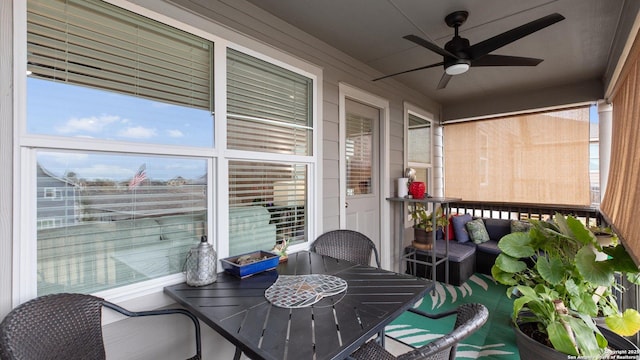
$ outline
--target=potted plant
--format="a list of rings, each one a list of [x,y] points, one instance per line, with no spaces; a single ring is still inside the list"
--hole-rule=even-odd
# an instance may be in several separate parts
[[[435,211],[436,219],[435,226],[433,220],[433,213],[427,211],[425,205],[421,203],[416,203],[414,209],[410,212],[411,218],[414,223],[413,227],[415,240],[414,245],[418,244],[418,247],[425,249],[430,249],[433,244],[432,243],[433,231],[442,230],[450,223],[444,214],[442,207],[437,207]]]
[[[589,229],[595,236],[599,244],[604,247],[618,244],[618,239],[616,235],[610,227],[594,226],[590,226]],[[597,260],[605,260],[607,257],[607,255],[603,253],[596,250],[596,256]]]
[[[512,318],[518,335],[534,338],[561,353],[558,358],[566,359],[568,355],[595,358],[605,357],[610,341],[637,349],[634,345],[621,337],[634,335],[640,328],[640,314],[634,309],[629,309],[622,313],[618,310],[614,294],[616,288],[615,273],[627,276],[633,283],[638,283],[638,268],[623,246],[615,241],[606,246],[600,245],[592,231],[575,217],[556,214],[551,222],[531,220],[532,226],[528,232],[512,233],[503,237],[498,244],[501,252],[492,268],[493,279],[508,286],[507,296],[515,296]],[[534,353],[530,348],[521,352],[522,358],[548,358],[550,350],[541,349],[547,354]],[[597,327],[594,318],[598,316],[604,316],[606,324],[611,331]],[[608,255],[605,260],[596,260],[596,250]],[[619,334],[617,339],[607,341],[604,335],[613,336]],[[520,343],[532,344],[530,339],[517,342]]]
[[[280,258],[279,262],[284,262],[288,260],[288,256],[287,251],[289,245],[289,241],[285,239],[278,241],[271,251],[276,254],[280,256]]]

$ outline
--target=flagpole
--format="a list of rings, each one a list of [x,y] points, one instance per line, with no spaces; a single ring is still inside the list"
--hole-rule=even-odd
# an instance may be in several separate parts
[[[133,196],[132,213],[133,211],[132,219],[135,220],[136,214],[135,210],[136,208],[136,199],[137,189],[138,185],[142,183],[146,178],[146,174],[145,172],[146,168],[146,164],[144,162],[139,168],[135,175],[132,178],[129,184],[129,189],[133,190]]]

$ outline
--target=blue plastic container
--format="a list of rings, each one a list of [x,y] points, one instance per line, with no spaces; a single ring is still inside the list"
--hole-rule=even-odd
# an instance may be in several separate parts
[[[233,275],[243,278],[262,272],[275,269],[279,263],[279,255],[264,251],[258,251],[221,259],[221,261],[224,270]],[[236,264],[237,259],[247,255],[260,258],[265,257],[265,259],[243,265]]]

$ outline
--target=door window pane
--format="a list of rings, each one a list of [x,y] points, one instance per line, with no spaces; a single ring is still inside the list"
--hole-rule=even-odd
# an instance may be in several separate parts
[[[71,152],[38,151],[37,160],[37,253],[38,295],[61,292],[74,292],[89,293],[181,272],[188,249],[197,244],[201,236],[206,235],[205,225],[207,217],[206,198],[207,160],[167,157],[150,157]],[[54,188],[57,197],[49,197]]]
[[[346,195],[349,196],[368,194],[372,194],[372,185],[373,147],[373,135],[374,119],[377,119],[379,110],[368,106],[363,105],[352,100],[346,99],[346,140],[345,144],[346,148]]]

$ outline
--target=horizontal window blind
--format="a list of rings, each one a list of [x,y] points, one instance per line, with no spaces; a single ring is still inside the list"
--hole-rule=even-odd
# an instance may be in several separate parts
[[[456,197],[471,201],[514,202],[590,206],[589,149],[589,106],[556,111],[458,123],[444,126],[446,196]]]
[[[372,191],[371,185],[373,156],[372,151],[372,141],[373,123],[372,119],[354,114],[350,113],[346,115],[346,159],[347,195],[370,194]]]
[[[229,48],[227,56],[227,121],[228,133],[227,139],[228,147],[232,149],[262,151],[281,154],[311,155],[312,137],[312,80],[306,77],[234,50]]]
[[[38,155],[37,182],[37,217],[38,221],[37,242],[38,296],[61,291],[89,293],[181,272],[188,250],[197,244],[201,236],[206,235],[206,161],[201,159],[163,158],[146,158],[134,156],[117,156],[100,154],[60,153],[41,151]],[[116,175],[94,174],[96,168],[120,169]],[[74,157],[86,156],[86,164],[74,164]],[[167,164],[171,164],[173,175],[166,173]],[[70,160],[61,162],[65,157]]]
[[[143,97],[164,102],[204,109],[212,109],[212,56],[213,44],[209,41],[100,1],[90,0],[29,0],[27,18],[28,22],[27,47],[28,70],[33,77],[69,83]]]
[[[229,161],[229,186],[230,228],[229,238],[230,254],[234,255],[257,250],[270,250],[279,241],[298,242],[306,240],[307,228],[307,187],[308,165],[296,164],[244,161]]]

